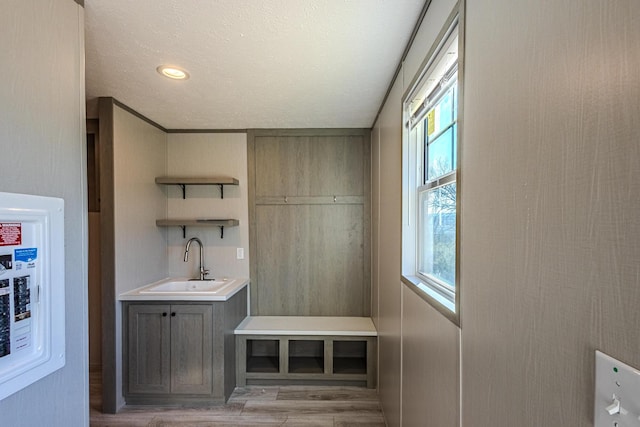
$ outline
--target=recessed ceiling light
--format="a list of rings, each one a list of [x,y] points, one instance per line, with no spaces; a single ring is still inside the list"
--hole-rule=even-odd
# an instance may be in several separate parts
[[[187,71],[179,67],[174,66],[170,65],[162,65],[157,68],[157,72],[166,77],[177,80],[184,80],[189,78],[189,75]]]

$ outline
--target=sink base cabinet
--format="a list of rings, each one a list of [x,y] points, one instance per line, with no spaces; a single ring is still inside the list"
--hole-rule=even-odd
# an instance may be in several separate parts
[[[235,356],[234,329],[247,315],[247,292],[246,287],[226,302],[159,302],[149,301],[124,303],[125,324],[124,328],[125,342],[124,360],[126,377],[124,387],[125,401],[129,404],[143,405],[182,404],[200,404],[205,405],[226,402],[235,387]]]

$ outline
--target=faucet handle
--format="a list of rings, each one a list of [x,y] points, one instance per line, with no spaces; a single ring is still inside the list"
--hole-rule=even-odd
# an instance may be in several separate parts
[[[204,269],[203,272],[203,276],[207,276],[210,272],[210,270],[206,269]]]

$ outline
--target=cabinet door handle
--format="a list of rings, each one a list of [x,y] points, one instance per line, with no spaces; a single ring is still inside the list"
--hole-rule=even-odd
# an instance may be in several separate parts
[[[163,317],[166,317],[167,315],[166,311],[165,313],[164,311],[162,314]]]
[[[172,317],[175,317],[176,315],[175,311],[174,313],[173,311],[171,314]]]

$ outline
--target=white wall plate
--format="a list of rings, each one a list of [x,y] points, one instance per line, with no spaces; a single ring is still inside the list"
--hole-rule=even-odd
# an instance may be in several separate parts
[[[596,351],[596,375],[594,409],[594,427],[640,427],[640,371],[613,358],[599,351]]]

